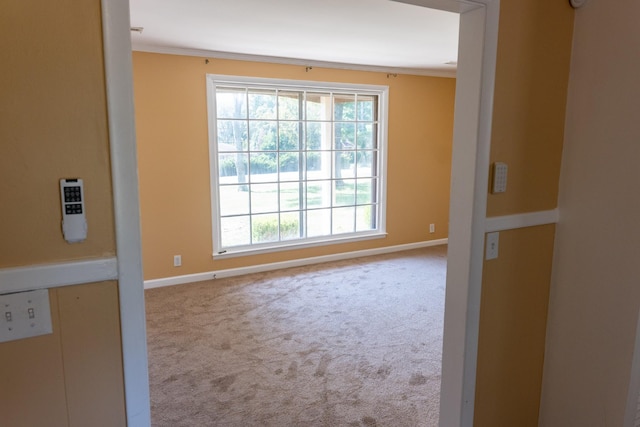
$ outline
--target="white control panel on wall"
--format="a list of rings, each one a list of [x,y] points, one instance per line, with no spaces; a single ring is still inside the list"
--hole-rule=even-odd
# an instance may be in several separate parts
[[[0,342],[4,342],[52,333],[52,327],[48,289],[7,294],[0,295],[0,311],[1,315],[0,322]]]
[[[72,243],[80,242],[86,239],[87,231],[87,224],[85,214],[85,209],[83,185],[82,179],[61,179],[60,183],[62,214],[62,228],[64,237],[67,242]]]
[[[501,193],[506,192],[508,167],[506,163],[496,162],[493,167],[493,180],[492,193]]]

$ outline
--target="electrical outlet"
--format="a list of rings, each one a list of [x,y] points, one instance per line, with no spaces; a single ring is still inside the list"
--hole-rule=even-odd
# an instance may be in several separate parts
[[[174,255],[174,267],[180,267],[182,264],[181,255]]]
[[[0,295],[0,308],[2,315],[0,318],[0,342],[4,342],[52,333],[52,327],[49,300],[49,293],[47,289],[40,290]]]
[[[429,227],[429,233],[435,233],[435,224],[430,224]]]

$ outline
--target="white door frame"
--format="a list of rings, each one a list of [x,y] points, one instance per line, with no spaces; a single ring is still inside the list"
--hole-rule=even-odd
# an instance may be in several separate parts
[[[118,264],[118,279],[127,425],[131,427],[150,427],[150,404],[146,331],[141,246],[139,197],[138,190],[138,174],[133,93],[129,8],[129,0],[102,0],[102,21],[110,148],[113,198],[116,235],[116,252]]]
[[[494,88],[497,51],[499,8],[499,0],[480,0],[484,6],[461,12],[458,68],[457,75],[452,167],[448,258],[440,412],[440,426],[473,426],[481,291],[488,187]]]
[[[445,0],[395,0],[421,6],[442,9],[460,13],[460,29],[454,126],[450,203],[449,241],[445,309],[444,334],[440,410],[440,426],[473,426],[476,370],[478,343],[484,238],[487,225],[486,213],[494,87],[497,50],[499,11],[499,0],[479,0],[467,1]]]
[[[440,414],[440,426],[472,426],[473,422],[480,300],[489,167],[489,159],[499,15],[499,0],[395,0],[420,6],[460,13],[460,34],[453,146],[448,260]],[[150,408],[140,231],[138,186],[132,75],[129,9],[129,0],[102,0],[103,32],[115,218],[127,422],[129,426],[150,426]]]

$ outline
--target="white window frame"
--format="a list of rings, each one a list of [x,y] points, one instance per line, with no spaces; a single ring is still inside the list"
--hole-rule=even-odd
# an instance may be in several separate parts
[[[216,259],[281,251],[302,248],[382,238],[386,237],[386,214],[388,107],[389,86],[380,85],[348,84],[342,83],[299,80],[291,80],[208,74],[206,75],[209,138],[211,198],[213,254]],[[276,88],[290,90],[303,90],[353,94],[353,93],[374,95],[378,96],[377,171],[378,187],[376,196],[378,201],[377,218],[377,229],[327,236],[257,244],[226,248],[222,247],[221,238],[221,226],[219,174],[217,134],[216,86],[239,85],[258,88]]]

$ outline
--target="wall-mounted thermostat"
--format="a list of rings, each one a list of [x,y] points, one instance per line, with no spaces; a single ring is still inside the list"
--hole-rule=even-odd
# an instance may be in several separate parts
[[[493,178],[492,193],[502,193],[506,192],[507,180],[507,173],[508,169],[507,164],[499,162],[495,162],[493,166]]]
[[[61,179],[60,183],[62,214],[62,228],[64,237],[67,242],[72,243],[80,242],[86,239],[87,231],[87,224],[85,214],[85,209],[83,185],[82,179]]]

